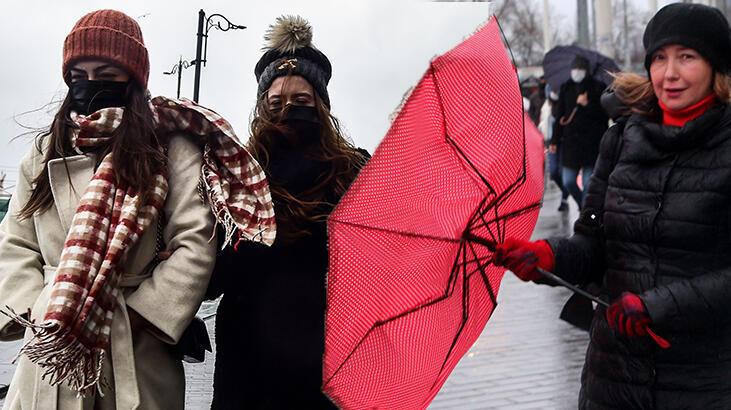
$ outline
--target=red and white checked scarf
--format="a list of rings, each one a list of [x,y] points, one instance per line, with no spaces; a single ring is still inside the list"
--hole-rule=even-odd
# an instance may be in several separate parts
[[[124,183],[117,183],[110,153],[102,161],[81,199],[71,224],[51,290],[49,302],[42,324],[33,324],[16,315],[15,319],[35,331],[35,337],[21,349],[30,360],[42,368],[52,385],[66,382],[80,394],[87,394],[100,387],[100,377],[103,358],[110,344],[111,326],[119,292],[120,266],[127,252],[156,218],[163,206],[168,190],[167,176],[162,173],[155,175],[148,201],[143,204],[138,193]],[[202,174],[210,204],[218,222],[225,227],[227,244],[238,233],[238,238],[259,241],[271,246],[275,236],[275,220],[269,188],[262,169],[239,141],[228,122],[214,112],[186,100],[180,101],[157,97],[151,101],[158,134],[179,131],[199,137],[204,145]],[[79,126],[72,138],[76,150],[98,146],[107,142],[122,120],[123,108],[106,108],[87,116],[77,116],[73,119]]]

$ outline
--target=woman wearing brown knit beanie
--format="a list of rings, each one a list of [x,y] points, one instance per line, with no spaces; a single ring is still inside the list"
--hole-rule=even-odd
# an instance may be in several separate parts
[[[7,216],[0,226],[0,299],[5,315],[0,315],[0,340],[26,339],[3,409],[183,409],[186,389],[180,350],[175,348],[203,299],[215,258],[215,240],[210,241],[216,220],[226,228],[226,238],[251,239],[255,237],[266,244],[273,242],[274,229],[271,199],[261,169],[236,138],[227,122],[215,113],[190,102],[147,97],[149,59],[140,28],[132,18],[115,10],[99,10],[81,17],[64,42],[62,76],[70,88],[49,129],[41,135],[21,164],[17,187]]]

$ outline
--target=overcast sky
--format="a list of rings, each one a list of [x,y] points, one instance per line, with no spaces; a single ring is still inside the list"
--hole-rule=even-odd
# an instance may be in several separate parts
[[[202,71],[200,103],[214,109],[230,121],[242,139],[246,139],[250,114],[255,101],[256,84],[252,69],[262,53],[263,35],[268,25],[280,14],[299,14],[308,19],[314,30],[314,44],[328,56],[333,66],[333,76],[328,87],[333,111],[357,145],[372,152],[389,127],[388,116],[399,103],[404,92],[419,80],[432,57],[449,49],[487,20],[490,14],[488,3],[470,2],[464,3],[428,2],[424,0],[352,0],[204,1],[182,0],[170,1],[128,0],[122,1],[64,0],[22,1],[4,1],[0,21],[0,50],[4,63],[0,67],[0,89],[4,98],[0,99],[0,170],[7,172],[9,180],[15,181],[19,160],[31,147],[31,137],[10,140],[25,131],[16,122],[35,127],[48,126],[51,116],[43,111],[22,115],[63,97],[67,90],[60,72],[63,40],[77,20],[88,11],[104,8],[118,9],[137,19],[142,29],[151,60],[149,87],[152,95],[176,96],[177,77],[162,74],[172,68],[180,56],[187,60],[194,60],[198,11],[202,7],[208,15],[221,12],[236,24],[248,26],[246,30],[223,32],[212,30],[209,35],[208,64]],[[564,24],[575,24],[575,0],[550,0],[551,6]],[[194,68],[183,71],[182,96],[192,98]]]

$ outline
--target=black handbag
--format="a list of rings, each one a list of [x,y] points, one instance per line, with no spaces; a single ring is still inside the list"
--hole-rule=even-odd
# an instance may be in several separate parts
[[[184,331],[178,342],[174,347],[174,349],[180,359],[188,363],[202,363],[205,359],[205,351],[212,352],[212,348],[208,331],[204,320],[196,316],[187,327]]]
[[[591,300],[579,294],[573,294],[568,300],[563,307],[559,317],[561,319],[578,328],[585,331],[589,331],[594,314],[594,308]]]

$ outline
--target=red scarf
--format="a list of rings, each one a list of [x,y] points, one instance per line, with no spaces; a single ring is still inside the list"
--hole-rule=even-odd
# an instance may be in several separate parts
[[[711,107],[717,103],[716,95],[712,93],[698,102],[688,107],[678,110],[672,110],[660,101],[658,101],[660,107],[663,113],[663,125],[682,127],[688,122],[697,118],[707,111]]]

